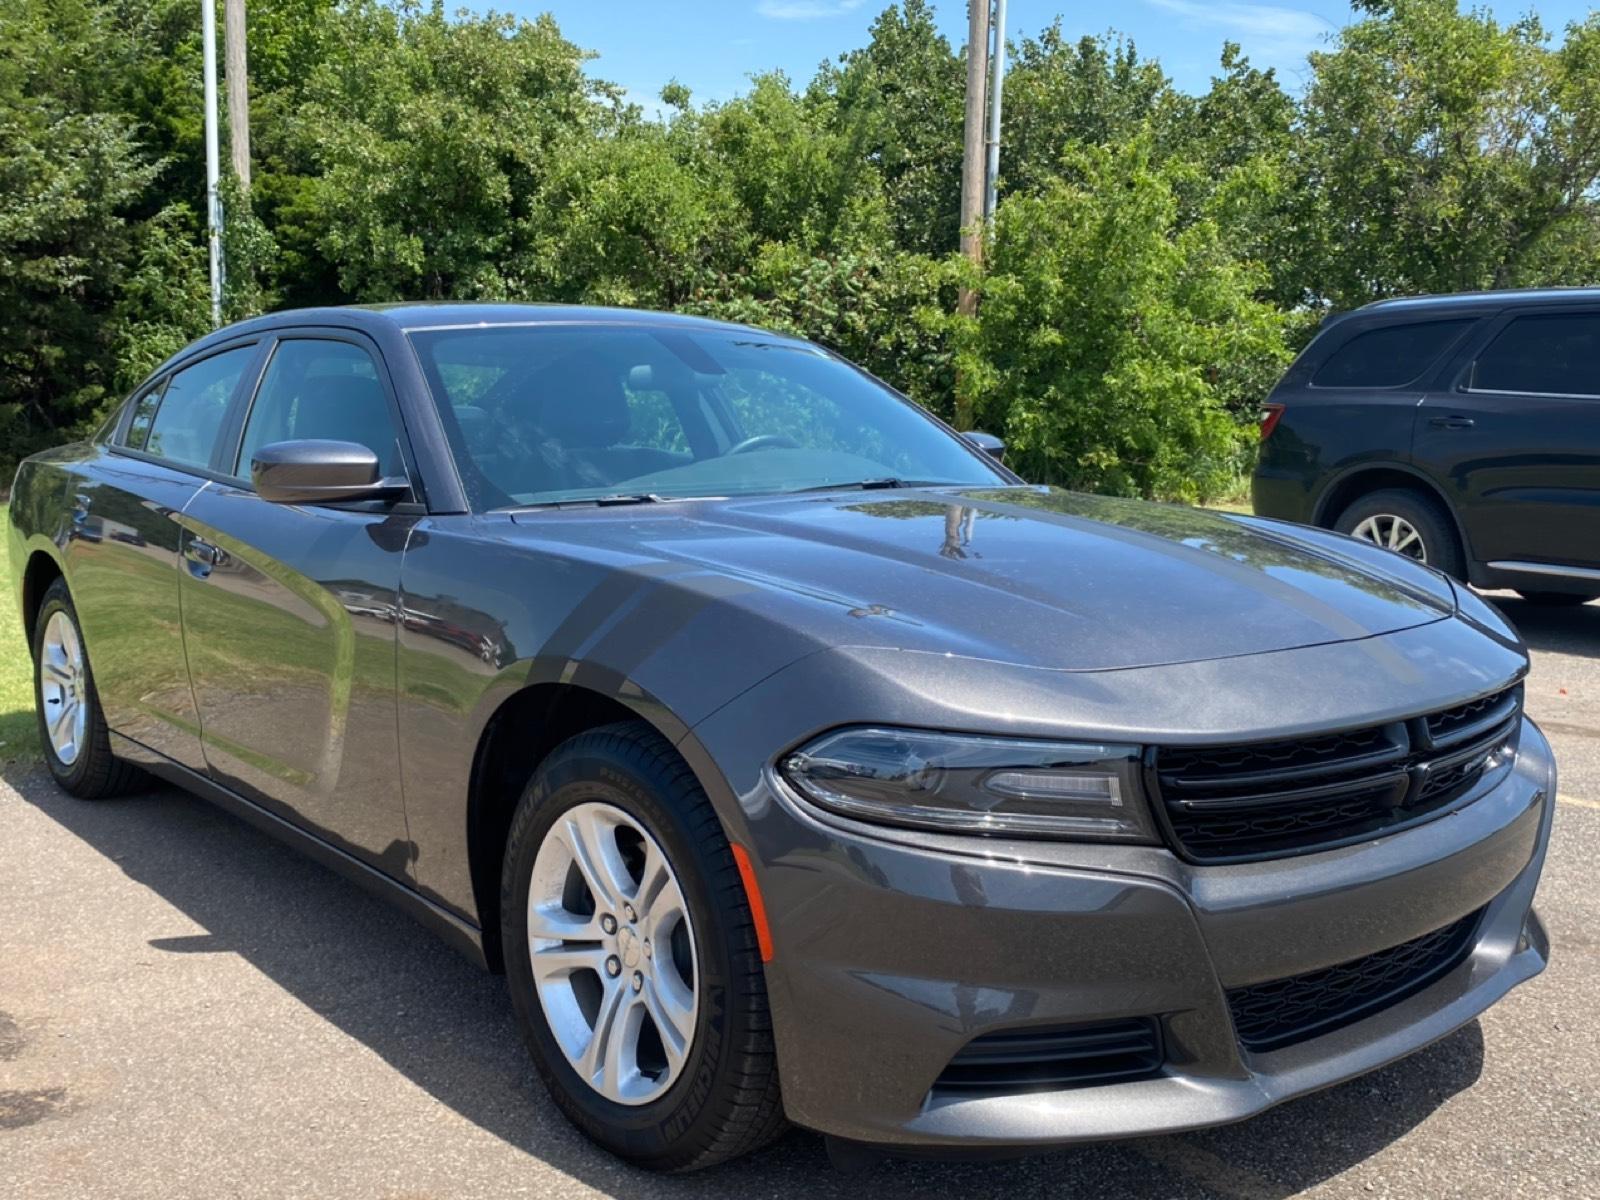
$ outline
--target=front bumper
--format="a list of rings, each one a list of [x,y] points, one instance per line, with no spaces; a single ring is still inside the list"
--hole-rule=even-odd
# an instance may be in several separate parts
[[[767,971],[786,1107],[795,1122],[852,1141],[917,1150],[1031,1147],[1177,1131],[1233,1121],[1399,1059],[1458,1028],[1546,965],[1547,938],[1531,906],[1549,835],[1557,782],[1547,741],[1526,721],[1514,771],[1459,810],[1420,827],[1340,850],[1240,866],[1192,867],[1159,848],[936,839],[855,825],[818,814],[794,798],[771,773],[737,799],[763,862],[761,881],[777,951]],[[1245,1051],[1234,1034],[1226,989],[1316,971],[1404,943],[1480,909],[1484,912],[1464,961],[1418,993],[1343,1028],[1263,1054]],[[1144,1016],[1160,1020],[1167,1062],[1158,1077],[1108,1085],[969,1097],[935,1094],[934,1081],[968,1040],[989,1032]]]

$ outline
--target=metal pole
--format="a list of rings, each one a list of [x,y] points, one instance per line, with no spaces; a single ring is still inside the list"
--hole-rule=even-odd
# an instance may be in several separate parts
[[[223,279],[223,268],[221,252],[221,206],[219,192],[219,164],[215,17],[213,0],[201,0],[202,21],[204,99],[204,121],[206,152],[206,197],[209,250],[212,325],[215,329],[222,324],[221,306]]]
[[[225,0],[225,76],[227,91],[232,169],[242,192],[248,193],[251,182],[250,143],[245,0]]]
[[[1006,49],[1005,36],[1006,0],[994,0],[992,74],[990,89],[990,120],[986,169],[986,190],[984,212],[986,223],[992,225],[997,204],[997,189],[1001,136],[1002,98]]]
[[[981,266],[983,246],[983,214],[984,112],[989,36],[989,0],[969,0],[969,28],[964,130],[964,149],[960,213],[962,254]],[[963,287],[958,298],[958,312],[969,315],[976,311],[976,293]]]

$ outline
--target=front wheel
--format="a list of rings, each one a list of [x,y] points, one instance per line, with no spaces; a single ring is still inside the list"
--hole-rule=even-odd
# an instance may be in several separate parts
[[[64,579],[57,578],[46,591],[36,618],[33,634],[34,688],[40,741],[47,765],[58,784],[71,794],[86,799],[101,799],[133,789],[144,777],[137,767],[113,756],[107,728],[72,599]]]
[[[674,1172],[706,1166],[754,1149],[777,1134],[784,1126],[759,945],[737,865],[710,802],[674,749],[647,725],[626,722],[581,734],[556,749],[535,772],[513,818],[502,873],[502,941],[512,1002],[538,1070],[559,1107],[576,1126],[601,1146],[643,1167]]]
[[[1361,497],[1345,508],[1334,521],[1334,530],[1363,539],[1430,566],[1458,579],[1465,578],[1465,563],[1449,514],[1435,501],[1417,492],[1403,489],[1384,489]]]

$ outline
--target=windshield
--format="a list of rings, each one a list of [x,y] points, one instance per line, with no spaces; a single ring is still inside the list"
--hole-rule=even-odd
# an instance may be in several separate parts
[[[865,484],[993,485],[1008,482],[986,459],[887,388],[815,346],[753,331],[687,331],[663,326],[550,325],[416,331],[411,334],[475,510],[634,495],[665,499],[781,492]]]

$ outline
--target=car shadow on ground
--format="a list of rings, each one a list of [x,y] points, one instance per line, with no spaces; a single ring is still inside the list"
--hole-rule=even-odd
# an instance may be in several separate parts
[[[1533,650],[1600,659],[1600,602],[1574,606],[1553,606],[1529,602],[1512,593],[1492,593],[1487,597],[1501,610]]]
[[[203,927],[205,934],[150,940],[152,948],[167,953],[235,952],[346,1035],[357,1040],[434,1098],[510,1145],[622,1200],[678,1196],[856,1196],[869,1189],[877,1200],[942,1192],[975,1196],[1220,1197],[1230,1200],[1279,1200],[1336,1175],[1389,1146],[1481,1075],[1484,1042],[1476,1022],[1401,1064],[1268,1112],[1242,1125],[1170,1137],[1082,1147],[1046,1156],[1000,1162],[889,1161],[853,1177],[832,1170],[819,1137],[796,1130],[754,1156],[693,1176],[662,1179],[622,1167],[593,1148],[560,1119],[527,1061],[500,978],[475,969],[414,923],[334,874],[202,801],[168,789],[104,804],[74,801],[36,768],[7,770],[7,781],[29,802]]]

